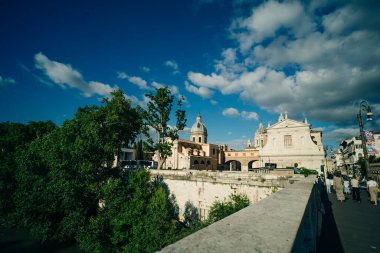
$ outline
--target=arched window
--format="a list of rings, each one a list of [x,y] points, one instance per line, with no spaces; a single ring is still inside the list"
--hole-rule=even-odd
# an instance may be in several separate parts
[[[194,164],[198,164],[200,163],[196,160],[195,159]]]
[[[199,163],[201,164],[205,164],[203,160]]]
[[[210,161],[208,161],[206,162],[207,166],[210,165]]]
[[[195,137],[193,137],[193,142],[195,142]]]
[[[199,142],[201,142],[201,137],[199,137]]]

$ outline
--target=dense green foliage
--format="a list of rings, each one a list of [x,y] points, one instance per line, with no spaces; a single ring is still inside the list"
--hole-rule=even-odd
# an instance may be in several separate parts
[[[107,252],[111,251],[124,252],[153,252],[158,250],[172,241],[177,229],[175,219],[178,215],[170,198],[162,184],[150,181],[150,176],[148,172],[143,170],[130,173],[125,181],[118,178],[111,179],[102,189],[102,195],[105,206],[100,210],[98,215],[94,216],[89,220],[89,224],[78,232],[78,238],[81,248],[89,252]]]
[[[50,121],[45,122],[30,122],[26,125],[17,123],[9,123],[11,122],[0,123],[0,219],[9,221],[8,216],[14,209],[14,204],[12,200],[12,194],[16,188],[16,183],[17,165],[15,160],[16,150],[22,148],[27,144],[37,138],[39,138],[52,131],[56,128],[56,125]]]
[[[176,126],[169,126],[169,123],[174,100],[174,95],[172,95],[170,89],[166,87],[162,88],[156,89],[156,94],[145,94],[149,100],[147,104],[147,109],[142,111],[144,117],[146,128],[151,127],[157,134],[157,139],[155,142],[153,136],[149,136],[148,140],[153,147],[153,150],[157,152],[158,158],[158,168],[161,169],[167,158],[167,157],[171,155],[171,150],[174,140],[179,138],[178,132],[186,126],[186,121],[185,111],[181,109],[182,103],[182,99],[179,99],[177,104],[178,108],[175,112],[176,122]]]
[[[248,206],[249,206],[250,202],[247,196],[246,195],[242,195],[232,194],[229,200],[224,202],[217,201],[213,204],[211,208],[210,207],[209,216],[207,222],[209,223],[213,223],[226,217]]]

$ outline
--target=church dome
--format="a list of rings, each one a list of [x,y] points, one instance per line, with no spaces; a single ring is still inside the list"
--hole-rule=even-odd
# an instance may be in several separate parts
[[[197,120],[193,125],[191,129],[191,132],[203,132],[207,134],[207,129],[203,123],[202,123],[200,114],[198,114],[197,119]]]

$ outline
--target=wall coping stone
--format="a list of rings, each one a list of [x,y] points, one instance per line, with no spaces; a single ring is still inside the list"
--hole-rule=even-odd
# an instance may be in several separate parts
[[[164,248],[160,252],[164,253],[171,252],[183,252],[200,253],[206,252],[210,253],[233,252],[291,252],[306,209],[311,195],[316,177],[310,176],[305,178],[295,178],[295,183],[290,184],[284,189],[217,222],[205,228],[190,235],[175,243]]]

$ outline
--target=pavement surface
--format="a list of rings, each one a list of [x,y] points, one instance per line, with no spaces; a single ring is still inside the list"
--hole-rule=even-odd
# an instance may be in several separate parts
[[[328,252],[363,253],[371,253],[380,252],[380,200],[377,206],[372,205],[369,200],[369,196],[365,190],[361,190],[361,204],[352,199],[352,195],[346,195],[346,200],[341,204],[337,199],[335,193],[328,194],[326,193],[322,193],[322,202],[324,203],[325,211],[326,212],[323,219],[319,246],[318,248],[318,252]]]

